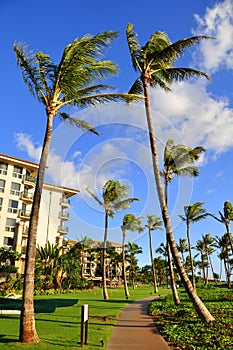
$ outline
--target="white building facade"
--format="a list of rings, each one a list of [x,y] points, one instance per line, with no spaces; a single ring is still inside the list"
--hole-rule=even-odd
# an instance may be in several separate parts
[[[35,163],[6,155],[0,153],[0,247],[8,247],[22,254],[21,260],[17,265],[21,274],[24,270],[24,266],[29,224],[37,173],[39,165]],[[66,223],[69,219],[69,215],[68,210],[70,206],[69,198],[79,193],[79,191],[70,188],[44,183],[43,186],[38,226],[37,241],[37,246],[44,246],[48,241],[52,244],[57,244],[62,247],[64,236],[69,233]]]

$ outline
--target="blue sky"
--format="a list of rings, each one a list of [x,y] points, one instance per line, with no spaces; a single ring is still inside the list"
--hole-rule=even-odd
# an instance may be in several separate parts
[[[127,92],[129,88],[137,76],[132,68],[125,35],[127,22],[133,23],[143,45],[155,31],[165,31],[172,42],[195,35],[208,35],[217,38],[210,41],[206,40],[185,54],[176,64],[193,67],[203,70],[211,76],[210,82],[203,78],[188,81],[171,85],[172,92],[168,93],[158,90],[150,91],[158,145],[161,156],[167,139],[172,138],[178,143],[184,143],[191,147],[201,145],[208,149],[200,161],[200,176],[196,179],[174,179],[169,192],[170,210],[175,238],[185,238],[185,226],[180,220],[177,214],[183,214],[183,206],[201,200],[207,210],[216,214],[222,209],[225,200],[233,201],[232,185],[233,125],[233,95],[232,84],[233,62],[233,4],[231,0],[215,1],[186,0],[157,2],[150,0],[143,3],[137,1],[95,1],[81,2],[73,0],[62,1],[0,0],[0,40],[1,110],[2,120],[1,127],[0,152],[37,162],[40,153],[46,120],[43,108],[29,93],[22,79],[13,50],[14,42],[24,41],[34,51],[42,51],[49,54],[56,64],[58,63],[64,49],[74,38],[82,36],[87,33],[94,34],[108,30],[119,31],[119,36],[112,44],[105,56],[119,65],[119,75],[107,81],[119,92]],[[130,109],[123,105],[114,103],[94,109],[89,108],[83,111],[72,111],[78,118],[87,120],[95,125],[102,134],[100,137],[84,134],[79,130],[55,123],[54,133],[46,179],[51,182],[80,189],[80,195],[72,200],[71,220],[69,224],[70,238],[75,239],[85,235],[102,241],[104,217],[103,212],[85,192],[86,185],[94,192],[101,194],[101,188],[108,179],[118,179],[131,186],[130,195],[140,198],[141,202],[134,204],[130,211],[139,217],[149,214],[160,214],[155,189],[146,129],[145,117],[143,105],[133,105]],[[191,233],[193,244],[204,234],[221,235],[225,227],[210,218],[191,226]],[[148,242],[147,232],[140,235],[130,232],[127,240],[134,241],[143,247],[144,254],[140,258],[140,266],[149,263]],[[109,240],[121,242],[121,233],[119,228],[125,211],[116,215],[115,219],[110,221]],[[164,241],[164,232],[156,231],[153,240],[154,248]]]

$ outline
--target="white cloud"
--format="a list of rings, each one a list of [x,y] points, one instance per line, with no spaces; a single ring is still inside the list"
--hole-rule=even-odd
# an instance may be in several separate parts
[[[19,149],[23,151],[26,151],[30,158],[32,158],[34,161],[39,162],[40,156],[41,156],[42,146],[35,143],[35,145],[33,142],[30,136],[23,133],[16,133],[14,136],[17,143],[18,150]]]
[[[204,16],[194,15],[197,22],[197,28],[193,32],[194,35],[206,35],[214,37],[217,40],[204,40],[200,45],[200,51],[203,57],[201,59],[201,66],[209,71],[214,72],[222,67],[233,68],[233,4],[232,0],[226,0],[219,2],[212,8],[207,8]],[[196,60],[198,55],[195,55]]]

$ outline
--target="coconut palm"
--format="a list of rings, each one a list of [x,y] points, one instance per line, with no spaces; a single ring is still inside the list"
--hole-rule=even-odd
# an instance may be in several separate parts
[[[133,289],[135,289],[135,277],[137,273],[139,270],[138,263],[138,259],[136,259],[135,255],[143,253],[142,248],[137,245],[139,244],[128,242],[127,247],[127,260],[129,264],[128,268],[129,274],[131,281]],[[126,298],[128,299],[127,296]]]
[[[131,231],[133,232],[137,231],[139,233],[143,232],[144,228],[141,224],[141,217],[137,218],[132,214],[127,214],[125,215],[124,215],[122,224],[121,228],[122,232],[122,255],[123,275],[125,294],[126,299],[128,299],[130,295],[129,292],[127,283],[126,272],[126,268],[125,249],[125,240],[127,235],[127,231]],[[133,246],[129,244],[129,248],[133,248],[137,249]],[[130,251],[133,255],[133,249],[132,252]],[[135,251],[134,254],[136,254]]]
[[[173,67],[174,61],[189,47],[208,37],[202,36],[197,36],[190,38],[180,40],[172,44],[166,34],[161,32],[157,32],[152,35],[147,43],[143,46],[140,45],[137,35],[134,31],[132,23],[128,23],[126,33],[130,53],[132,61],[133,67],[140,75],[136,80],[130,90],[130,93],[143,93],[145,100],[145,107],[151,151],[154,174],[162,216],[166,230],[167,241],[170,245],[174,261],[186,290],[200,318],[204,321],[209,322],[214,321],[214,318],[197,295],[182,264],[176,244],[174,239],[161,179],[158,154],[151,109],[149,91],[149,87],[160,87],[166,90],[170,90],[169,84],[174,81],[184,80],[193,77],[203,76],[209,79],[208,74],[192,68],[179,68]]]
[[[100,199],[87,188],[87,192],[96,200],[98,204],[104,208],[105,216],[105,225],[103,245],[102,252],[102,279],[103,295],[105,300],[109,300],[109,297],[107,289],[106,274],[106,253],[107,245],[108,225],[109,217],[114,218],[115,213],[125,209],[130,208],[130,204],[134,201],[140,201],[136,198],[129,198],[127,192],[126,192],[129,187],[128,185],[124,185],[119,181],[112,180],[108,180],[105,184],[103,188],[102,195],[102,200]]]
[[[213,237],[212,237],[210,233],[205,234],[207,235],[202,235],[202,239],[204,244],[205,254],[206,252],[207,262],[208,262],[210,267],[211,267],[212,274],[216,284],[217,284],[217,281],[215,277],[215,273],[213,267],[211,256],[213,254],[215,245],[215,241]],[[207,271],[207,276],[205,284],[207,285],[208,283],[208,269]]]
[[[232,259],[230,259],[230,247],[229,236],[226,232],[222,237],[215,237],[216,247],[220,249],[219,257],[221,261],[222,259],[224,263],[225,273],[229,290],[231,287],[231,275],[232,263]]]
[[[146,227],[148,228],[149,236],[149,244],[151,261],[152,271],[154,288],[154,292],[158,294],[157,278],[155,270],[153,253],[152,242],[152,231],[157,230],[162,230],[162,222],[161,218],[155,215],[147,215],[147,222]]]
[[[179,238],[179,244],[177,245],[178,249],[181,254],[183,263],[185,266],[185,260],[184,253],[188,252],[189,251],[188,248],[187,240],[185,239]]]
[[[219,211],[220,218],[219,216],[219,219],[216,215],[209,213],[207,214],[209,215],[219,222],[224,224],[226,229],[227,234],[229,238],[229,241],[232,253],[233,255],[233,246],[232,235],[230,231],[230,223],[233,219],[233,207],[230,201],[226,200],[224,203],[223,213]]]
[[[188,243],[189,255],[190,262],[191,266],[192,283],[194,290],[195,288],[195,282],[194,267],[192,255],[192,249],[190,235],[190,227],[192,223],[195,223],[207,217],[206,209],[202,208],[203,203],[201,202],[197,202],[186,206],[184,206],[184,215],[179,215],[182,220],[186,223],[186,230]]]
[[[36,343],[40,340],[37,334],[35,326],[33,297],[34,291],[34,273],[36,250],[36,241],[39,211],[40,205],[42,188],[47,161],[53,130],[54,117],[59,116],[63,121],[94,133],[98,133],[88,122],[72,117],[68,112],[67,107],[74,107],[83,108],[88,106],[92,106],[110,101],[124,100],[129,101],[135,98],[126,94],[108,94],[110,88],[107,85],[101,84],[92,85],[97,81],[117,73],[117,66],[110,61],[106,60],[101,60],[102,52],[118,34],[114,32],[110,31],[98,34],[95,36],[86,35],[79,39],[75,39],[72,43],[66,46],[58,66],[53,62],[49,55],[42,52],[33,53],[29,51],[26,45],[21,43],[14,45],[18,65],[21,69],[23,78],[31,94],[40,102],[44,105],[47,119],[47,123],[39,166],[36,186],[34,196],[29,229],[27,246],[22,308],[20,326],[20,340],[25,343]]]

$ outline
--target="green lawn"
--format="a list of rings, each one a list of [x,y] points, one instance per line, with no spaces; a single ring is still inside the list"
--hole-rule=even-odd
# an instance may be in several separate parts
[[[80,327],[81,305],[85,304],[89,304],[89,310],[88,345],[84,346],[85,350],[95,350],[101,347],[100,339],[103,338],[106,345],[110,336],[120,311],[129,302],[147,297],[153,295],[153,286],[138,287],[134,290],[130,289],[131,297],[127,302],[124,297],[124,291],[122,288],[116,289],[109,289],[110,301],[103,301],[102,292],[100,288],[88,291],[82,291],[70,294],[35,297],[36,321],[36,326],[41,342],[37,344],[29,345],[22,344],[18,342],[19,326],[19,315],[0,315],[0,350],[10,349],[14,350],[21,349],[62,349],[67,349],[71,350],[80,348]],[[20,308],[19,300],[13,300],[15,308]],[[166,289],[160,289],[160,294],[169,292]],[[108,320],[105,324],[104,316],[108,316]]]

